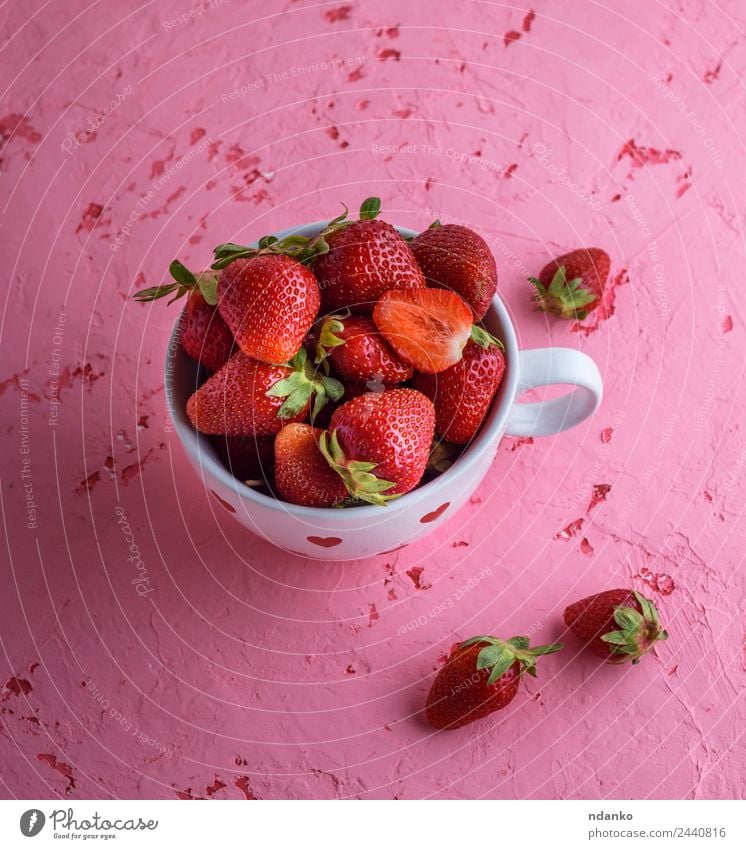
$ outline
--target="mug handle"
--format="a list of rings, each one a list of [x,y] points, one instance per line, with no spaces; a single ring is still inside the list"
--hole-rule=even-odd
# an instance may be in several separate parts
[[[535,387],[557,384],[568,384],[576,387],[573,391],[553,400],[531,403],[514,403],[508,418],[506,434],[513,436],[542,436],[555,434],[576,426],[595,412],[601,402],[603,392],[601,375],[594,361],[587,355],[575,349],[563,348],[522,349],[519,353],[519,381],[516,397],[527,390]]]

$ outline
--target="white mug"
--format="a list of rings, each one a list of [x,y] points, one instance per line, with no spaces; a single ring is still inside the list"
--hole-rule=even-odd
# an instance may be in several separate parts
[[[593,360],[581,351],[564,348],[518,349],[515,332],[504,304],[496,294],[483,321],[486,328],[505,344],[506,374],[480,431],[453,466],[435,479],[391,501],[386,506],[366,505],[347,508],[312,508],[291,504],[260,493],[233,477],[220,460],[208,438],[195,431],[186,414],[186,402],[197,385],[198,366],[178,345],[178,321],[171,338],[166,361],[165,382],[167,401],[176,432],[208,492],[246,528],[275,545],[301,557],[328,560],[354,560],[392,552],[433,532],[441,523],[453,517],[474,492],[491,467],[501,436],[541,436],[555,434],[579,424],[596,410],[602,399],[602,378]],[[554,384],[574,385],[575,389],[557,399],[536,403],[518,403],[515,398],[530,388]],[[279,239],[292,233],[313,237],[327,222],[318,222],[278,233]],[[400,228],[402,235],[415,235],[412,231]]]

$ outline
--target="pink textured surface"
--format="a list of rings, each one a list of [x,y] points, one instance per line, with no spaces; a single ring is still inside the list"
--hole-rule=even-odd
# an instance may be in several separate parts
[[[11,797],[510,797],[743,797],[744,647],[744,326],[742,295],[746,14],[740,2],[692,2],[568,3],[540,0],[530,9],[488,2],[450,3],[227,2],[28,2],[3,5],[2,198],[6,288],[2,327],[2,506],[4,517],[0,755],[2,794]],[[432,538],[386,557],[351,565],[302,562],[251,537],[200,487],[165,419],[161,364],[177,307],[144,307],[127,299],[135,287],[159,281],[171,258],[204,265],[214,244],[330,215],[372,193],[382,195],[387,218],[420,229],[436,217],[475,225],[492,245],[522,346],[573,345],[594,356],[605,377],[606,399],[594,419],[561,437],[504,442],[479,496]],[[602,668],[571,639],[501,716],[454,733],[431,734],[417,712],[450,644],[479,632],[528,633],[544,643],[560,637],[562,607],[588,591],[632,583],[660,603],[672,639],[635,669]],[[531,312],[526,280],[548,257],[578,244],[604,245],[613,257],[613,302],[580,328]],[[143,561],[137,569],[124,522]]]

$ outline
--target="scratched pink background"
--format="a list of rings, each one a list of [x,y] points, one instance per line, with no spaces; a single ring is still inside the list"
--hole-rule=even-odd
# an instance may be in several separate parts
[[[57,2],[26,1],[2,6],[2,230],[6,282],[2,319],[2,566],[0,780],[4,797],[99,798],[743,797],[744,585],[744,267],[746,11],[739,2],[537,2],[530,8],[492,2],[293,2]],[[486,235],[498,260],[501,293],[514,314],[522,346],[572,345],[594,356],[605,377],[606,398],[592,421],[554,439],[505,440],[487,480],[467,507],[435,535],[396,554],[350,565],[299,561],[250,536],[206,493],[187,463],[165,415],[161,364],[177,309],[128,301],[135,287],[159,281],[174,255],[195,267],[208,263],[213,245],[333,214],[375,192],[395,222],[422,229],[435,217],[467,222]],[[659,602],[672,638],[636,669],[603,668],[576,648],[543,660],[540,675],[496,721],[432,735],[417,713],[450,644],[480,632],[527,633],[545,643],[561,636],[562,607],[587,592],[629,583]],[[613,285],[603,314],[579,328],[531,312],[526,279],[553,253],[579,244],[604,245],[613,257]],[[128,523],[145,571],[132,564],[119,516]]]

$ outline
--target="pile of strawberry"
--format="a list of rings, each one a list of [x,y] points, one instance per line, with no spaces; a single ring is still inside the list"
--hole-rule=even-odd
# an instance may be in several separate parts
[[[429,471],[443,470],[443,455],[452,457],[477,434],[503,378],[505,362],[501,343],[480,325],[497,287],[496,263],[484,239],[467,227],[437,222],[410,241],[378,217],[381,201],[371,197],[362,203],[357,221],[349,218],[347,210],[313,237],[263,237],[255,248],[230,243],[217,246],[211,270],[194,274],[176,260],[169,267],[175,282],[137,292],[140,301],[188,295],[182,320],[180,344],[210,375],[188,400],[187,413],[196,430],[212,437],[233,474],[252,485],[264,486],[287,502],[319,508],[364,503],[381,505],[415,488],[426,475],[433,445],[441,445]]]

